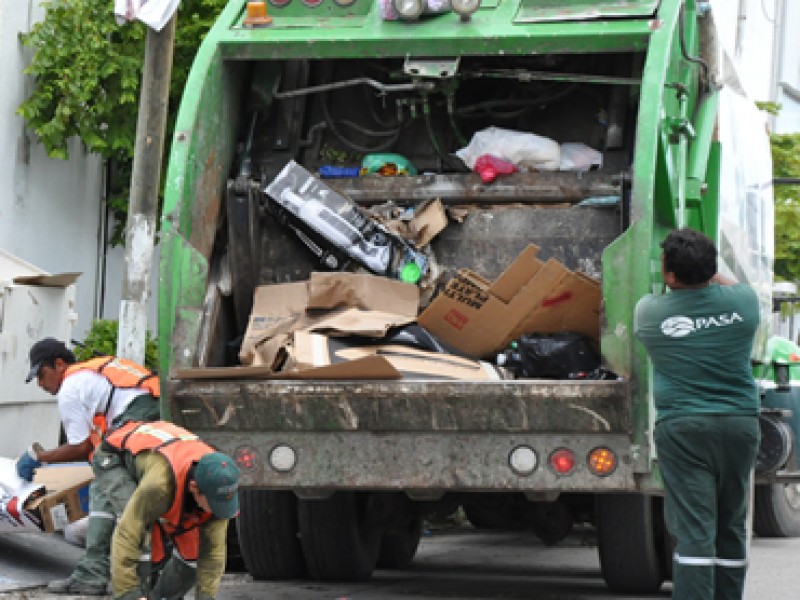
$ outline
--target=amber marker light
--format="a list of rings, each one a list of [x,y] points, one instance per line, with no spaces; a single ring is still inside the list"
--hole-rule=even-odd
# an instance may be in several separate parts
[[[246,470],[254,468],[257,460],[257,453],[251,448],[247,446],[242,446],[235,451],[234,458],[235,462],[241,469]]]
[[[266,1],[262,0],[257,0],[255,1],[248,1],[246,7],[246,15],[243,21],[243,26],[252,28],[263,27],[272,24],[272,18],[267,13],[267,8]]]
[[[590,472],[597,476],[604,477],[613,473],[617,466],[617,461],[615,453],[611,449],[604,447],[600,447],[590,450],[587,461]]]
[[[561,448],[554,451],[549,458],[549,462],[552,469],[559,475],[565,475],[569,474],[574,470],[576,462],[574,453],[570,450],[565,448]]]

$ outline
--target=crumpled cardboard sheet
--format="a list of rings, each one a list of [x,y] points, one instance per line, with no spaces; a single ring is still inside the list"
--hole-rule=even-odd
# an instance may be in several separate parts
[[[370,337],[383,337],[390,327],[408,324],[416,320],[419,304],[419,291],[416,286],[383,277],[367,274],[314,272],[306,282],[259,286],[255,291],[253,307],[239,356],[242,364],[277,369],[282,359],[282,349],[290,342],[292,333],[298,331],[310,331],[325,332],[331,335],[360,335]]]

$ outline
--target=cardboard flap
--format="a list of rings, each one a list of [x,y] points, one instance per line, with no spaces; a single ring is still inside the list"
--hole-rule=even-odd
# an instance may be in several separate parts
[[[491,290],[492,294],[502,301],[508,303],[516,295],[518,291],[530,281],[542,267],[545,263],[536,257],[539,249],[536,245],[530,243],[517,258],[513,263],[506,268],[491,286]]]
[[[64,288],[75,283],[75,282],[82,272],[69,272],[52,275],[40,275],[20,276],[13,278],[13,283],[24,285],[31,285],[49,287],[55,287]]]
[[[439,199],[428,201],[416,207],[414,215],[409,224],[410,233],[415,245],[418,249],[423,247],[430,243],[434,237],[447,227],[448,221],[446,213],[443,205]]]

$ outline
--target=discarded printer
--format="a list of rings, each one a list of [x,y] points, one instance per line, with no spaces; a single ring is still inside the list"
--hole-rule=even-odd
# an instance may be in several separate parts
[[[373,219],[355,203],[327,185],[294,161],[290,161],[265,189],[268,200],[268,210],[278,218],[279,222],[291,228],[305,245],[314,253],[325,267],[332,270],[345,270],[352,260],[375,274],[397,278],[408,283],[417,283],[426,272],[428,267],[427,257],[401,238],[393,234]]]

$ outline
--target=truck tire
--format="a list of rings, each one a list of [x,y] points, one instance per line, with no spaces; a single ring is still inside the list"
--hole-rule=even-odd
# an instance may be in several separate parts
[[[655,498],[641,494],[604,494],[598,496],[596,503],[596,522],[598,533],[598,548],[602,574],[608,587],[615,592],[646,594],[657,592],[664,581],[665,548],[663,528],[658,526],[659,520],[655,514],[656,506]]]
[[[423,527],[423,520],[419,516],[408,521],[406,530],[386,533],[381,537],[380,548],[377,563],[378,568],[393,569],[403,569],[411,563],[417,551],[421,538]]]
[[[376,566],[380,546],[381,532],[369,519],[369,493],[338,492],[326,500],[299,500],[299,525],[303,552],[311,579],[326,581],[363,581],[369,578]]]
[[[239,492],[240,514],[237,520],[237,527],[240,550],[247,570],[255,580],[270,580],[293,579],[303,577],[307,571],[300,542],[298,538],[297,498],[292,492],[245,489]]]
[[[795,537],[800,536],[800,484],[768,484],[755,486],[753,526],[754,532],[760,537]]]

